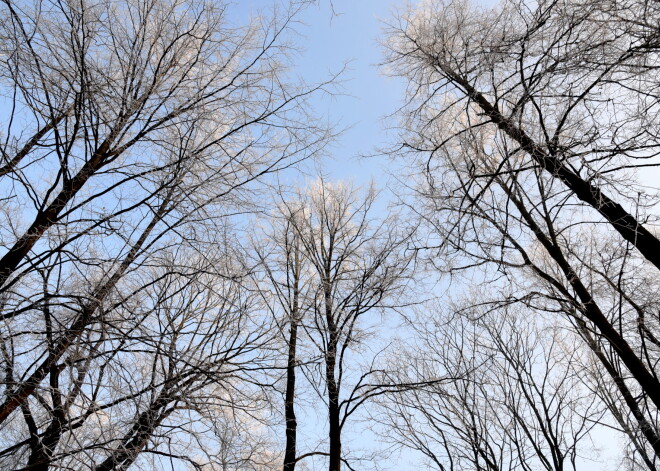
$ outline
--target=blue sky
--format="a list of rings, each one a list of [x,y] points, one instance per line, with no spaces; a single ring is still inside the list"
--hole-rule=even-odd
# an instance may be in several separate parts
[[[299,71],[303,76],[319,79],[329,72],[339,70],[346,64],[347,68],[343,75],[342,88],[345,94],[319,102],[319,111],[329,113],[331,119],[349,127],[332,148],[333,160],[327,163],[327,168],[333,177],[361,180],[371,177],[382,181],[388,161],[384,157],[357,159],[358,155],[371,154],[388,140],[385,135],[387,123],[384,118],[396,110],[403,100],[404,84],[399,80],[387,77],[380,73],[378,65],[382,60],[382,50],[378,42],[381,37],[382,21],[390,17],[396,1],[370,0],[351,1],[347,0],[333,0],[332,5],[327,0],[316,7],[309,8],[304,20],[307,24],[301,31],[307,36],[306,51],[300,59]]]
[[[331,179],[344,179],[353,180],[357,183],[367,183],[372,177],[382,184],[386,178],[388,161],[385,157],[358,159],[360,155],[373,154],[376,148],[387,142],[385,117],[395,111],[402,102],[404,93],[404,86],[401,80],[386,77],[379,72],[378,64],[382,59],[382,49],[378,43],[383,25],[382,21],[391,17],[395,7],[403,5],[401,1],[375,0],[322,0],[311,6],[300,16],[300,24],[295,28],[299,36],[292,38],[302,50],[293,57],[294,72],[309,83],[322,81],[346,67],[341,76],[337,94],[318,98],[315,102],[316,114],[338,124],[337,129],[345,129],[329,150],[328,155],[323,162],[323,169]],[[271,0],[244,0],[238,2],[240,9],[246,12],[268,7],[273,4]]]
[[[385,118],[400,107],[404,101],[405,85],[401,80],[384,76],[377,66],[383,59],[383,51],[378,42],[382,37],[383,21],[388,21],[397,9],[405,8],[406,0],[331,0],[319,0],[317,6],[310,7],[303,16],[304,24],[299,29],[305,40],[305,52],[297,58],[298,71],[306,80],[320,80],[348,63],[348,68],[343,76],[343,88],[345,95],[319,101],[317,111],[346,126],[351,126],[338,140],[331,150],[331,159],[325,159],[324,168],[333,179],[347,179],[364,184],[373,178],[381,188],[385,185],[393,165],[385,156],[359,159],[359,155],[372,153],[379,147],[391,142],[385,128],[395,122]],[[579,468],[586,471],[608,469],[604,463],[610,460],[620,446],[619,438],[608,432],[601,430],[593,435],[603,454],[600,461],[580,460]],[[360,438],[349,432],[352,445],[356,448],[366,448],[377,447],[376,437],[368,433],[364,434],[365,423],[354,423],[347,426],[359,430]],[[419,464],[411,452],[398,456],[392,456],[388,463],[380,463],[386,469],[418,469]],[[495,6],[497,0],[484,0],[477,2],[485,6]]]

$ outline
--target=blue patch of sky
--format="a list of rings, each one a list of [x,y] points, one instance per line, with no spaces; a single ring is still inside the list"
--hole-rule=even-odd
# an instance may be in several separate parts
[[[329,148],[327,154],[320,165],[324,173],[331,179],[351,180],[358,184],[368,183],[371,179],[383,183],[387,178],[388,159],[381,156],[365,159],[360,156],[376,154],[376,149],[388,142],[385,117],[393,112],[403,102],[404,84],[401,80],[381,75],[378,65],[382,59],[381,48],[378,42],[381,38],[382,20],[389,18],[395,5],[401,2],[377,0],[334,0],[318,2],[308,7],[299,17],[292,40],[303,49],[293,56],[294,73],[310,84],[323,81],[341,71],[333,94],[319,94],[313,101],[314,111],[319,118],[336,124],[336,129],[342,131]],[[262,0],[248,0],[240,3],[239,9],[247,14],[256,12],[261,9],[267,10],[272,3]]]

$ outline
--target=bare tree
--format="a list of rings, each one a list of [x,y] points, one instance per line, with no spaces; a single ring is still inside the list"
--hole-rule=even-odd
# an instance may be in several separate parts
[[[347,421],[363,403],[381,391],[376,369],[367,368],[356,375],[350,371],[358,365],[350,353],[363,342],[367,333],[366,314],[381,311],[391,303],[399,301],[409,275],[410,256],[405,249],[410,236],[397,227],[395,219],[383,219],[380,223],[371,219],[376,193],[372,188],[363,196],[349,184],[332,185],[320,179],[294,199],[285,203],[286,221],[292,221],[303,255],[310,267],[314,297],[309,308],[312,314],[311,325],[306,330],[309,338],[322,357],[322,379],[312,377],[312,384],[322,385],[328,412],[328,462],[330,471],[338,471],[345,458],[342,454],[342,431]]]
[[[259,293],[264,299],[264,304],[279,325],[286,356],[284,395],[285,449],[282,470],[293,471],[298,460],[297,434],[298,424],[296,416],[296,382],[297,372],[300,366],[299,346],[299,331],[303,328],[302,324],[313,303],[314,293],[314,275],[310,272],[309,259],[305,256],[296,224],[301,215],[302,207],[295,208],[292,203],[281,206],[269,216],[270,223],[261,223],[260,234],[256,234],[253,250],[257,257],[260,270],[255,271],[260,274]]]
[[[554,470],[579,469],[577,459],[588,450],[589,432],[602,416],[603,407],[593,403],[575,366],[580,350],[575,348],[575,337],[547,322],[544,326],[535,318],[513,310],[485,312],[470,309],[420,320],[414,326],[419,344],[406,341],[409,346],[391,360],[390,373],[398,376],[400,382],[427,380],[425,386],[385,396],[380,402],[387,414],[376,415],[385,426],[386,440],[421,452],[433,467],[440,470],[524,470],[541,469]]]
[[[135,391],[129,401],[123,401],[121,414],[114,408],[98,408],[111,418],[84,450],[83,464],[89,457],[95,458],[94,470],[126,469],[144,455],[158,455],[172,461],[178,461],[212,469],[227,469],[227,461],[235,460],[234,469],[242,469],[241,460],[255,464],[264,456],[243,456],[238,443],[227,443],[228,431],[236,430],[241,421],[253,422],[255,429],[242,431],[243,437],[232,437],[259,446],[258,424],[253,419],[265,405],[265,397],[251,385],[259,385],[258,369],[267,367],[264,345],[270,338],[268,324],[256,321],[254,296],[245,296],[245,288],[232,280],[232,273],[224,273],[222,278],[214,275],[209,265],[205,270],[191,270],[190,280],[175,273],[162,277],[135,311],[126,316],[126,320],[139,320],[133,327],[125,320],[115,336],[124,344],[114,349],[112,353],[123,358],[106,365],[106,381],[110,379],[114,369],[120,383],[98,381],[98,387]],[[130,372],[135,365],[142,365],[144,371]],[[198,444],[183,444],[193,437]],[[197,456],[189,454],[194,449]]]
[[[541,2],[532,6],[511,0],[489,11],[461,2],[431,2],[400,17],[390,31],[389,44],[392,72],[409,78],[409,103],[404,113],[402,154],[413,157],[412,170],[421,177],[413,187],[423,203],[414,205],[430,230],[425,246],[440,248],[444,256],[433,259],[437,267],[450,273],[469,272],[476,283],[488,283],[492,288],[479,302],[497,309],[518,302],[536,311],[560,313],[590,347],[600,371],[606,374],[608,386],[600,394],[616,415],[624,412],[622,429],[628,433],[646,467],[654,470],[660,451],[657,416],[660,401],[657,362],[659,352],[657,319],[658,241],[654,234],[656,194],[636,178],[641,169],[657,168],[658,124],[652,104],[657,91],[656,59],[658,50],[657,5],[646,2]]]
[[[527,156],[529,163],[561,182],[580,201],[594,209],[651,263],[660,269],[660,240],[642,224],[649,223],[642,214],[632,213],[607,195],[608,190],[618,193],[628,206],[637,201],[637,194],[623,185],[614,184],[625,169],[657,166],[657,123],[650,100],[656,99],[657,75],[654,60],[660,47],[660,34],[653,25],[660,12],[653,2],[642,1],[619,4],[608,1],[582,1],[543,2],[532,8],[513,0],[490,12],[480,11],[464,1],[434,3],[401,19],[400,27],[392,29],[392,62],[402,74],[412,79],[411,95],[430,106],[417,108],[422,127],[432,115],[424,113],[436,107],[436,116],[455,110],[470,110],[476,113],[463,127],[484,125]],[[430,104],[425,98],[436,97]]]
[[[0,349],[2,370],[0,416],[4,463],[16,468],[46,469],[50,466],[125,469],[146,450],[161,455],[168,439],[199,431],[191,417],[202,417],[218,441],[223,433],[212,424],[214,407],[219,417],[223,407],[240,409],[239,392],[257,386],[257,373],[262,367],[256,345],[264,342],[260,309],[254,309],[241,281],[245,268],[223,251],[231,238],[233,214],[248,211],[259,182],[269,173],[285,168],[319,151],[329,136],[328,130],[311,125],[305,100],[325,86],[303,88],[286,80],[287,30],[305,1],[239,25],[230,23],[228,6],[218,2],[163,0],[50,3],[4,1],[0,6],[0,77],[4,106],[1,134],[0,258]],[[197,324],[197,335],[185,330]],[[209,457],[210,466],[221,466]]]
[[[94,469],[126,469],[144,454],[219,469],[219,457],[230,457],[235,451],[225,449],[225,428],[231,430],[248,418],[258,429],[259,424],[253,419],[265,405],[259,370],[269,367],[264,346],[271,340],[269,325],[255,316],[255,295],[246,296],[246,290],[235,278],[243,271],[218,273],[216,267],[228,267],[226,252],[193,263],[190,251],[182,250],[172,254],[170,265],[153,269],[153,279],[137,295],[121,300],[103,313],[69,351],[67,359],[51,371],[49,398],[37,393],[21,405],[27,428],[23,433],[26,438],[0,452],[5,462],[16,468],[27,453],[24,469],[74,468],[94,463]],[[255,464],[263,456],[242,458]],[[256,432],[248,437],[256,445]],[[185,453],[196,449],[197,456]],[[183,258],[189,263],[186,272]]]

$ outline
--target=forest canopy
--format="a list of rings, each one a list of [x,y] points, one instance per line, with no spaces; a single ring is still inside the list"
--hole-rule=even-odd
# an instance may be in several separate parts
[[[369,183],[333,177],[331,158],[352,123],[332,120],[327,104],[344,96],[351,68],[319,78],[305,77],[303,25],[310,12],[331,10],[325,22],[341,21],[341,1],[314,0],[266,2],[253,12],[239,2],[195,0],[107,0],[89,1],[1,0],[0,17],[0,469],[20,470],[178,470],[435,469],[439,471],[608,469],[655,470],[660,466],[660,239],[658,197],[660,170],[660,4],[649,0],[505,0],[489,5],[466,0],[422,0],[393,11],[381,21],[379,70],[402,87],[370,157],[381,172]]]

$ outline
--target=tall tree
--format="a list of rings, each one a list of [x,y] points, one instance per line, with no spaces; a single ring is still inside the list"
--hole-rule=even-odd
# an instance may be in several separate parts
[[[241,375],[201,369],[200,360],[178,343],[190,326],[215,312],[220,324],[205,323],[198,328],[223,328],[222,318],[235,310],[219,312],[214,305],[199,310],[195,303],[205,297],[221,304],[221,292],[240,305],[243,273],[237,259],[221,254],[230,244],[233,214],[246,211],[265,176],[318,152],[329,136],[327,130],[310,124],[307,99],[325,86],[303,88],[287,79],[287,31],[306,2],[295,2],[289,7],[240,24],[228,4],[198,0],[146,0],[55,3],[7,0],[0,3],[1,80],[3,103],[0,151],[0,340],[1,368],[0,433],[5,464],[43,469],[53,465],[127,467],[144,450],[161,451],[150,440],[164,429],[193,431],[181,410],[194,410],[189,398],[208,393],[208,382],[227,380],[226,388],[240,391],[259,381],[252,377],[236,384]],[[219,368],[239,354],[252,355],[259,370],[259,355],[238,341],[225,363],[220,353],[219,332],[204,332]],[[242,314],[226,327],[255,328],[251,345],[261,342],[261,331]],[[177,319],[155,328],[174,309]],[[222,394],[207,396],[221,410]],[[201,281],[218,290],[199,288]],[[225,281],[233,287],[224,293]],[[122,418],[105,423],[105,417]]]
[[[298,422],[296,416],[296,379],[299,367],[299,338],[303,322],[310,309],[313,298],[313,279],[310,272],[309,262],[303,250],[299,234],[296,229],[296,222],[301,216],[302,207],[295,208],[292,203],[280,206],[269,216],[270,223],[261,223],[262,232],[256,236],[253,250],[257,256],[262,281],[259,285],[259,293],[264,297],[264,304],[271,312],[279,327],[286,353],[284,397],[285,437],[285,449],[282,470],[293,471],[298,460],[297,438],[298,434]]]
[[[328,422],[328,462],[330,471],[340,471],[344,457],[342,453],[342,431],[349,417],[367,400],[380,390],[374,370],[362,370],[353,384],[345,384],[347,373],[357,366],[350,351],[361,343],[367,333],[364,329],[367,314],[373,315],[386,308],[393,298],[399,298],[409,278],[410,253],[405,252],[410,236],[399,227],[395,218],[386,218],[378,222],[372,216],[376,193],[372,188],[363,196],[352,186],[342,183],[334,185],[321,179],[284,206],[288,219],[292,221],[304,256],[308,261],[313,279],[314,295],[310,309],[313,315],[308,335],[322,357],[323,371],[322,382],[327,406]]]
[[[405,112],[402,153],[412,159],[413,172],[421,176],[415,189],[421,200],[414,206],[430,230],[440,252],[434,252],[436,266],[450,272],[469,271],[476,283],[490,283],[493,287],[480,301],[496,308],[519,302],[536,311],[560,312],[591,349],[599,369],[608,376],[605,397],[616,394],[614,415],[625,412],[623,431],[629,434],[646,468],[655,469],[660,450],[657,415],[660,399],[657,363],[659,352],[656,296],[658,288],[658,242],[655,230],[657,194],[638,179],[639,173],[658,166],[658,123],[652,103],[657,97],[657,56],[660,37],[655,27],[660,11],[653,2],[565,1],[540,2],[532,5],[510,0],[489,11],[462,1],[428,2],[400,17],[390,31],[389,46],[392,71],[409,79],[409,102]]]

